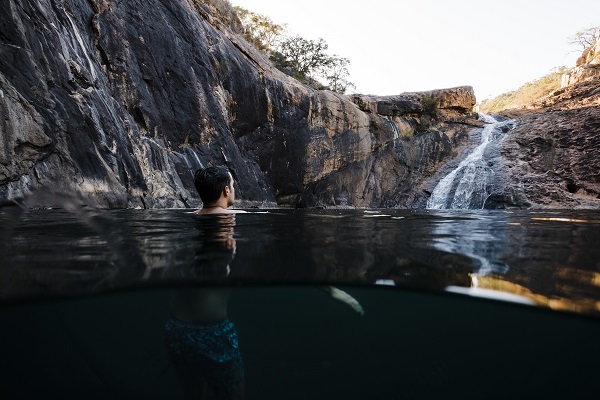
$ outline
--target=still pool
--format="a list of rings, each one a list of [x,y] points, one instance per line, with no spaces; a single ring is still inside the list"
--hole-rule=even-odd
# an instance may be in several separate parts
[[[45,396],[68,398],[183,398],[182,390],[164,345],[164,326],[170,315],[174,291],[225,288],[230,292],[227,315],[236,328],[244,371],[245,396],[250,399],[411,398],[501,398],[542,397],[597,398],[600,351],[600,211],[266,210],[237,216],[197,217],[180,210],[25,210],[6,208],[0,210],[0,319],[3,325],[0,334],[0,392],[6,398],[35,398]],[[334,299],[322,288],[335,286],[361,307],[362,314],[346,299]]]

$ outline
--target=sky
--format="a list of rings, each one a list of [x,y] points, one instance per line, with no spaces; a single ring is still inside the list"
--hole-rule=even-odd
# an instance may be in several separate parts
[[[230,0],[231,4],[270,17],[276,24],[287,24],[289,36],[298,35],[311,40],[324,39],[329,45],[329,54],[347,58],[351,61],[349,80],[356,85],[355,93],[382,95],[391,95],[413,91],[422,91],[466,85],[473,86],[478,101],[510,91],[547,74],[554,68],[561,66],[573,67],[581,51],[568,43],[575,33],[590,27],[600,26],[600,0],[368,0],[364,1],[334,0]]]

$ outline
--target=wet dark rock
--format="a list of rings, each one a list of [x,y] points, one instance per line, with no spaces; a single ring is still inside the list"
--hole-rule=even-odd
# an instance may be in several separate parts
[[[518,118],[517,127],[506,135],[503,145],[502,154],[504,165],[499,175],[503,181],[503,190],[497,194],[494,203],[497,207],[542,208],[600,208],[600,162],[597,157],[600,152],[600,106],[558,110],[550,110]]]
[[[486,204],[486,208],[550,208],[569,209],[600,208],[600,160],[597,156],[600,152],[600,80],[593,78],[585,78],[562,88],[524,109],[507,110],[501,113],[508,117],[516,119],[516,129],[508,131],[502,144],[500,163],[495,166],[496,185],[497,189]]]
[[[423,192],[419,185],[467,145],[469,131],[478,124],[470,112],[475,100],[472,88],[465,87],[387,97],[349,96],[310,89],[272,67],[264,57],[219,21],[221,17],[199,2],[162,0],[114,2],[94,0],[32,0],[24,2],[11,0],[0,2],[0,204],[22,197],[39,206],[56,205],[69,193],[87,203],[103,207],[197,207],[200,203],[192,183],[193,170],[208,164],[227,164],[236,179],[242,206],[278,204],[293,206],[409,207]],[[438,110],[425,110],[422,100],[427,96],[435,98]]]

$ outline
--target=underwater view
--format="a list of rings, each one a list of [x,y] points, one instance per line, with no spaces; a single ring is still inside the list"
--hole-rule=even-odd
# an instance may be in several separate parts
[[[252,210],[247,214],[206,216],[189,215],[188,210],[26,210],[10,207],[1,209],[1,300],[2,392],[10,398],[32,398],[56,394],[63,398],[186,398],[186,385],[177,369],[177,350],[186,355],[185,344],[171,340],[177,328],[177,300],[193,296],[211,300],[208,313],[225,313],[229,325],[211,335],[228,339],[229,348],[216,344],[214,358],[222,362],[206,366],[225,387],[239,389],[213,398],[289,399],[438,398],[443,395],[476,398],[571,396],[590,397],[600,393],[595,384],[600,346],[598,267],[600,256],[600,213],[592,211],[379,210]]]

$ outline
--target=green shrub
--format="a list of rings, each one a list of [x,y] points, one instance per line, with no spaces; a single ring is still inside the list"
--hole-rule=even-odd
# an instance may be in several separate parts
[[[423,98],[421,103],[423,108],[423,114],[429,117],[434,119],[437,115],[437,110],[439,106],[439,104],[438,100],[433,97],[432,95],[428,94],[423,97]]]
[[[421,116],[420,114],[419,122],[416,128],[416,132],[420,132],[427,131],[437,119],[438,116],[437,111],[439,106],[439,102],[434,96],[430,94],[426,94],[421,101],[421,105],[423,110]]]
[[[401,136],[404,138],[409,138],[414,136],[415,132],[416,131],[412,128],[409,129],[401,132]]]
[[[371,118],[370,123],[370,129],[373,131],[377,131],[381,129],[381,124],[377,119],[373,118]]]
[[[243,29],[242,24],[238,16],[230,2],[227,0],[194,0],[194,4],[200,12],[204,11],[208,8],[213,17],[219,19],[224,24],[230,27],[234,32],[243,33]]]

